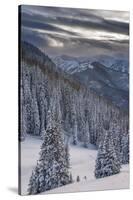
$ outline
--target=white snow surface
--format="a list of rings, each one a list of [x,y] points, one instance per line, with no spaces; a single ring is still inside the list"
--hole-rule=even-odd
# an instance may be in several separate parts
[[[94,176],[95,162],[97,154],[97,151],[94,145],[89,145],[89,149],[82,147],[82,145],[75,146],[71,145],[70,148],[70,156],[71,166],[70,171],[72,172],[73,180],[74,178],[74,183],[42,193],[42,194],[59,193],[73,192],[94,191],[99,190],[120,189],[125,189],[129,188],[129,165],[123,165],[119,174],[104,178],[98,179],[97,180]],[[33,137],[28,136],[25,141],[21,142],[21,186],[22,190],[21,191],[23,195],[27,195],[27,189],[29,181],[32,171],[36,165],[37,160],[39,157],[40,145],[41,147],[42,140],[36,137],[31,136]],[[78,174],[80,178],[80,182],[75,181]],[[84,179],[84,176],[86,176],[87,180]]]

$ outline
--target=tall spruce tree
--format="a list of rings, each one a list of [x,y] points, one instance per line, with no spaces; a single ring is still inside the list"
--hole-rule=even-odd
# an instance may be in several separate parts
[[[67,168],[70,168],[70,160],[69,149],[69,145],[70,144],[66,143],[65,148],[65,156],[66,160]]]
[[[28,188],[28,194],[31,194],[29,195],[34,194],[40,193],[39,192],[39,165],[37,161],[37,164],[35,168],[32,172],[32,174],[29,181]]]
[[[87,148],[88,148],[88,146],[90,142],[90,138],[89,125],[87,120],[85,124],[84,135],[84,147]]]
[[[129,162],[129,134],[126,134],[128,135],[124,135],[122,138],[121,143],[121,163],[124,164],[128,164]]]
[[[104,139],[99,146],[97,158],[96,162],[95,171],[95,177],[98,178],[102,178],[108,176],[112,176],[110,175],[116,174],[120,172],[120,163],[116,153],[114,144],[113,140],[112,133],[106,126],[105,135]]]
[[[121,136],[122,138],[121,134],[122,135],[120,131],[120,128],[116,122],[116,120],[113,120],[112,124],[111,125],[111,130],[110,130],[112,133],[114,145],[117,156],[117,157],[119,160],[120,163],[121,161]]]
[[[76,110],[75,105],[76,107],[74,100],[75,95],[74,97],[73,95],[72,102],[72,117],[71,115],[72,119],[72,124],[73,128],[72,126],[73,131],[72,129],[73,135],[73,141],[72,141],[74,145],[77,145],[78,141],[78,135],[77,137],[78,133],[78,127],[76,114]]]
[[[52,111],[48,111],[48,124],[46,132],[44,138],[44,140],[41,147],[40,156],[37,166],[38,172],[38,177],[35,176],[35,171],[32,175],[30,179],[30,182],[34,181],[34,184],[30,184],[28,189],[30,195],[33,191],[37,193],[43,192],[69,183],[69,173],[65,156],[66,153],[62,134],[61,129],[59,125],[54,119],[54,115]]]

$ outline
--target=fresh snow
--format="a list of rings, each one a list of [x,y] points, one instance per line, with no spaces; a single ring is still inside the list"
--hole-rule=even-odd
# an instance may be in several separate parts
[[[73,192],[84,191],[103,190],[114,189],[118,189],[129,188],[129,166],[127,165],[123,165],[120,173],[119,174],[104,178],[99,179],[95,179],[94,174],[96,155],[97,157],[97,151],[94,145],[90,145],[88,149],[83,147],[82,146],[82,145],[75,146],[71,145],[70,148],[70,156],[71,166],[70,170],[71,170],[74,181],[75,181],[78,174],[80,178],[80,182],[74,182],[74,183],[51,190],[44,193],[42,194],[55,193]],[[27,194],[27,189],[29,181],[32,171],[36,165],[37,159],[39,158],[39,154],[40,148],[42,141],[42,140],[38,139],[40,138],[27,136],[25,141],[21,142],[21,186],[22,190],[21,190],[23,195]],[[84,179],[84,176],[86,176],[87,180]]]

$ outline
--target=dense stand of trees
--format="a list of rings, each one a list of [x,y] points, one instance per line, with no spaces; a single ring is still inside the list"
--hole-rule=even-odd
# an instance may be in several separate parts
[[[83,142],[84,147],[88,147],[89,143],[95,144],[99,149],[99,155],[101,151],[102,153],[103,146],[106,146],[105,138],[113,138],[112,142],[106,145],[112,146],[112,148],[121,163],[129,163],[129,142],[128,111],[123,110],[117,107],[111,102],[103,97],[99,96],[88,88],[86,88],[70,77],[57,69],[54,64],[49,58],[34,47],[26,43],[23,43],[22,47],[21,74],[21,129],[20,138],[23,139],[25,138],[27,134],[35,135],[39,136],[44,139],[46,134],[49,121],[48,117],[48,113],[51,108],[51,105],[55,105],[55,112],[60,119],[61,124],[64,136],[68,136],[72,143],[76,145],[79,142]],[[109,130],[110,134],[105,133],[104,123],[106,120],[109,121],[110,126]],[[38,173],[38,169],[33,173]],[[98,159],[100,159],[100,155]],[[31,180],[32,183],[32,177]]]

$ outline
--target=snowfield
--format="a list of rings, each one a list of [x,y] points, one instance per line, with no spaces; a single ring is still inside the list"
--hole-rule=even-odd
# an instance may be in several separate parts
[[[98,179],[97,180],[94,176],[95,162],[97,154],[97,151],[94,145],[90,145],[88,149],[85,148],[80,145],[76,146],[71,145],[70,148],[70,158],[71,166],[70,170],[72,174],[74,181],[75,181],[78,174],[80,178],[80,182],[74,182],[74,183],[42,193],[43,194],[58,193],[73,192],[92,191],[99,190],[120,189],[125,189],[129,188],[129,165],[123,165],[119,174],[104,178]],[[39,153],[42,140],[36,137],[31,136],[33,137],[28,136],[25,141],[21,142],[21,167],[22,165],[21,172],[21,186],[22,190],[21,191],[22,195],[28,194],[27,193],[27,189],[32,170],[35,167],[37,159],[39,158]],[[86,175],[86,180],[85,178]]]

